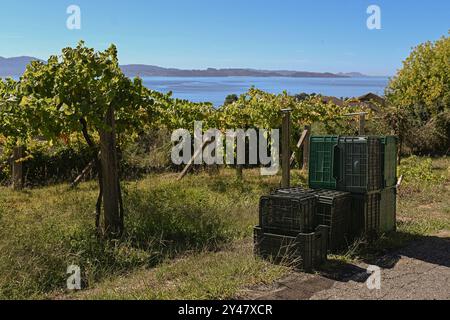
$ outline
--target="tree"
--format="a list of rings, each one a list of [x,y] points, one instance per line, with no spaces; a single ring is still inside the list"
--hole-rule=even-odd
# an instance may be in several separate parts
[[[231,94],[227,96],[224,102],[224,106],[231,104],[237,101],[238,101],[239,97],[235,94]]]
[[[404,62],[402,68],[390,82],[386,91],[386,95],[390,104],[388,108],[389,118],[394,125],[394,129],[399,136],[401,143],[406,143],[413,151],[424,152],[449,151],[450,145],[450,37],[443,37],[435,42],[426,42],[416,47]]]
[[[129,134],[138,128],[150,116],[151,104],[147,90],[139,79],[129,80],[122,72],[119,66],[116,47],[112,46],[104,52],[96,52],[92,49],[85,47],[83,41],[75,48],[64,48],[60,57],[51,56],[46,63],[36,61],[29,65],[20,80],[21,92],[24,97],[20,103],[30,111],[30,123],[35,124],[35,129],[51,140],[64,134],[81,133],[92,151],[92,155],[95,160],[99,177],[99,194],[96,206],[96,227],[101,232],[101,209],[103,203],[103,234],[109,237],[120,237],[124,229],[124,212],[118,172],[118,165],[116,139],[116,131]]]
[[[297,101],[303,101],[309,98],[310,96],[309,94],[305,93],[300,93],[298,94],[297,94],[294,96]]]

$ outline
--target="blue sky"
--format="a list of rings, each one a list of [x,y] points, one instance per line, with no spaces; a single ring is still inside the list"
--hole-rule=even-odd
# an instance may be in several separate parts
[[[179,68],[238,67],[340,72],[358,71],[374,75],[393,75],[414,46],[428,40],[435,40],[448,33],[450,26],[450,0],[417,1],[397,0],[317,0],[313,1],[289,0],[133,0],[124,1],[110,0],[39,0],[0,0],[0,56],[8,57],[22,55],[28,55],[44,58],[59,52],[63,47],[75,45],[82,38],[89,46],[104,50],[110,43],[115,43],[119,49],[121,64],[140,63]],[[73,3],[81,8],[82,30],[67,30],[66,25],[66,9]],[[366,27],[367,7],[374,4],[381,8],[382,30],[370,30]]]

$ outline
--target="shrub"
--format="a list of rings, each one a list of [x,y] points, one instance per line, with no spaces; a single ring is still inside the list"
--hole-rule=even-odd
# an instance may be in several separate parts
[[[392,126],[400,137],[400,141],[417,153],[427,154],[447,153],[450,149],[450,108],[450,75],[449,71],[450,51],[450,37],[444,37],[434,42],[427,42],[417,46],[403,64],[403,68],[398,73],[390,82],[386,91],[386,95],[392,107],[387,112]]]
[[[403,175],[405,184],[408,185],[422,187],[437,185],[441,184],[445,180],[444,176],[436,174],[433,170],[433,162],[431,158],[420,158],[416,156],[411,156],[411,157],[404,159],[399,167],[399,174]]]

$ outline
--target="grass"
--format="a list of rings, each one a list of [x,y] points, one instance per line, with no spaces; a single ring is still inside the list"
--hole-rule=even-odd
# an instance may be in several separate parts
[[[450,158],[428,159],[421,159],[416,159],[416,164],[406,162],[402,166],[415,167],[420,174],[411,173],[409,178],[407,177],[404,185],[399,191],[399,212],[400,212],[398,224],[400,232],[422,235],[431,235],[443,230],[450,230]]]
[[[69,190],[65,184],[17,193],[0,187],[0,299],[43,299],[47,298],[70,299],[222,299],[237,297],[243,289],[259,284],[269,284],[290,272],[289,268],[270,264],[254,258],[252,248],[252,227],[257,224],[259,196],[278,186],[279,177],[261,177],[256,170],[245,171],[245,184],[235,180],[234,170],[222,170],[219,176],[211,176],[205,173],[189,176],[177,183],[175,174],[154,174],[136,182],[125,182],[124,189],[127,233],[121,242],[104,242],[96,238],[94,230],[94,207],[97,190],[95,183],[84,183],[76,190]],[[398,232],[384,236],[374,244],[368,245],[363,241],[355,243],[348,252],[332,258],[351,262],[402,246],[412,239],[450,229],[450,160],[446,158],[428,160],[419,158],[406,162],[408,174],[399,192],[398,221]],[[66,267],[72,264],[81,266],[84,290],[73,294],[65,293]],[[301,171],[293,171],[293,184],[305,185],[306,179]]]
[[[78,190],[70,190],[64,185],[29,190],[17,193],[5,188],[0,188],[0,298],[14,299],[44,298],[58,293],[65,287],[67,267],[72,264],[79,265],[82,269],[83,287],[91,288],[100,282],[126,275],[141,268],[157,268],[181,256],[206,255],[224,251],[232,243],[250,238],[253,226],[257,224],[259,196],[277,186],[278,178],[260,177],[256,171],[248,172],[245,184],[235,180],[233,171],[226,170],[219,176],[210,176],[205,173],[189,177],[178,183],[174,174],[151,175],[140,181],[124,184],[124,199],[127,212],[126,220],[127,232],[121,242],[108,242],[97,239],[94,229],[94,207],[97,190],[95,183],[82,184]],[[256,261],[251,254],[235,256],[237,266],[240,258],[242,263],[248,265],[248,270],[254,270],[257,275],[248,274],[248,283],[253,283],[255,277],[264,278],[278,268]],[[231,257],[234,251],[228,249]],[[243,278],[239,283],[247,283]]]
[[[185,299],[189,300],[206,299],[231,299],[244,287],[264,283],[271,283],[285,274],[288,270],[286,267],[271,265],[261,260],[256,260],[253,256],[253,243],[248,240],[233,243],[227,246],[220,251],[214,252],[205,251],[197,253],[192,253],[175,260],[168,260],[152,270],[144,269],[135,272],[125,277],[121,277],[101,283],[92,290],[82,292],[69,296],[70,298],[99,300],[108,299],[135,299],[139,300],[146,299]]]

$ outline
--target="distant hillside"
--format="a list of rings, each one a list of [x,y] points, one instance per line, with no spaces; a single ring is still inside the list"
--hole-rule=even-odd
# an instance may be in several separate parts
[[[301,71],[273,71],[267,70],[245,69],[232,68],[228,69],[220,69],[210,68],[203,70],[187,70],[171,68],[165,68],[148,65],[136,65],[124,65],[120,67],[127,76],[134,77],[134,76],[149,77],[155,76],[156,77],[223,77],[236,76],[259,77],[287,77],[304,78],[308,77],[321,78],[347,78],[348,76],[330,73],[305,72]]]
[[[6,58],[0,57],[0,77],[17,77],[21,75],[22,75],[25,70],[27,65],[32,61],[39,60],[39,59],[32,57],[27,56],[24,56],[20,57]]]
[[[338,73],[338,74],[326,72],[327,73],[299,71],[277,70],[262,70],[238,68],[220,69],[210,68],[202,70],[187,70],[172,68],[165,68],[156,66],[139,64],[121,65],[122,70],[127,76],[132,77],[138,76],[145,77],[228,77],[235,76],[258,77],[281,77],[304,78],[338,78],[361,77],[365,77],[365,75],[356,72],[346,73]],[[37,58],[25,56],[21,57],[5,58],[0,57],[0,77],[17,77],[23,74],[27,64],[34,60],[41,60]]]

